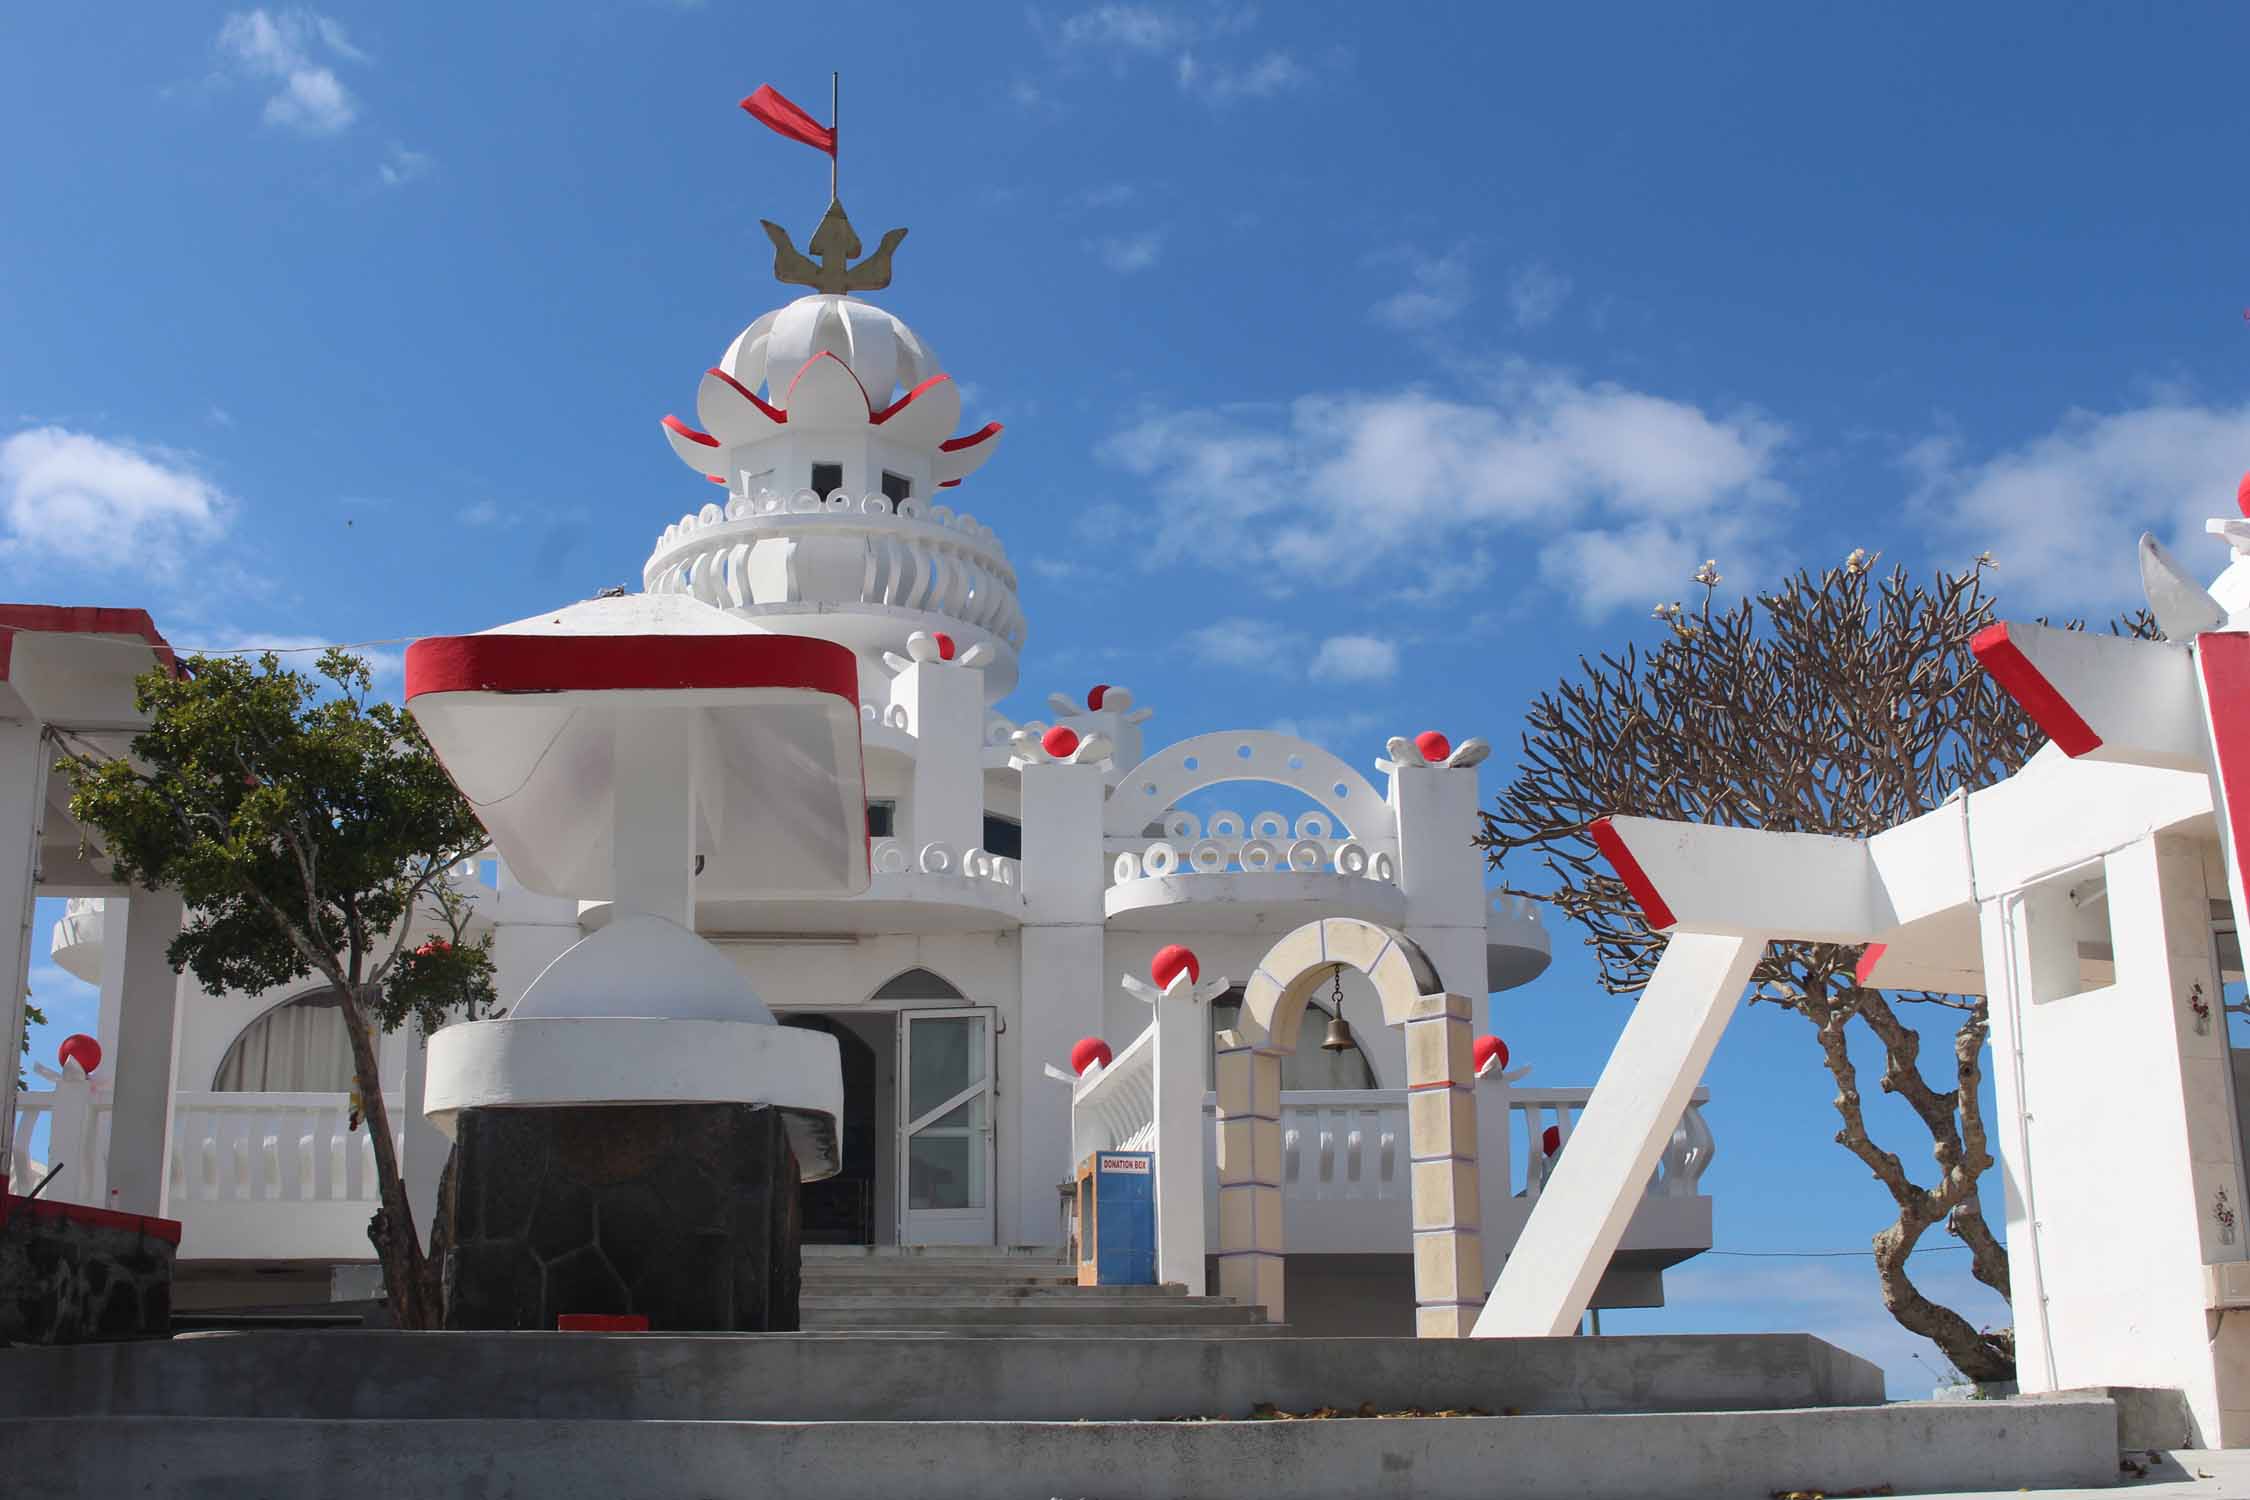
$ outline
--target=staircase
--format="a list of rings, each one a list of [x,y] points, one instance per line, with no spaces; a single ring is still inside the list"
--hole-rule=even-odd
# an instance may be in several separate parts
[[[978,1337],[1214,1338],[1274,1336],[1280,1329],[1267,1321],[1263,1308],[1220,1297],[1190,1298],[1180,1285],[1080,1287],[1073,1267],[1049,1247],[808,1247],[804,1249],[800,1328],[807,1333],[883,1332]]]

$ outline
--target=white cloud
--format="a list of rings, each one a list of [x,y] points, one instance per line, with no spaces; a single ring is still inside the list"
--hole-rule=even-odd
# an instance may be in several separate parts
[[[1288,670],[1302,654],[1303,640],[1293,631],[1266,621],[1245,617],[1227,617],[1194,630],[1185,639],[1186,646],[1202,664],[1276,671]]]
[[[1383,681],[1396,675],[1399,664],[1398,648],[1394,642],[1369,635],[1339,635],[1322,640],[1308,670],[1314,679],[1341,683]]]
[[[348,127],[357,116],[357,102],[333,70],[316,58],[323,52],[352,62],[367,62],[367,54],[352,45],[342,26],[330,18],[304,10],[274,11],[262,9],[228,15],[217,36],[217,47],[243,76],[279,85],[264,105],[264,122],[310,135],[332,135]]]
[[[1386,725],[1386,715],[1374,711],[1355,710],[1347,713],[1309,717],[1288,717],[1276,721],[1269,727],[1273,732],[1292,736],[1334,750],[1364,736],[1370,736]]]
[[[1529,328],[1549,322],[1560,310],[1572,288],[1572,281],[1544,265],[1535,263],[1520,270],[1511,282],[1509,297],[1518,327]]]
[[[1073,196],[1072,203],[1082,209],[1096,209],[1119,206],[1132,201],[1138,196],[1138,188],[1131,183],[1115,182],[1081,190]]]
[[[2135,544],[2139,532],[2152,531],[2199,571],[2216,574],[2225,555],[2202,531],[2206,518],[2236,516],[2235,485],[2250,447],[2250,405],[2204,405],[2175,393],[2139,407],[2103,414],[2073,409],[2048,432],[1986,459],[1968,459],[1955,435],[1928,437],[1907,450],[1900,461],[1917,484],[1909,509],[1967,557],[1988,549],[2000,565],[2000,588],[2021,606],[2063,611],[2129,608],[2140,602]]]
[[[1230,103],[1242,99],[1265,99],[1309,82],[1310,73],[1287,52],[1273,51],[1244,67],[1202,63],[1193,54],[1182,54],[1176,65],[1176,78],[1181,88],[1215,103]]]
[[[1167,58],[1177,87],[1213,105],[1272,97],[1309,82],[1311,72],[1286,50],[1271,49],[1244,62],[1226,53],[1236,38],[1254,23],[1254,11],[1226,8],[1190,15],[1144,4],[1100,4],[1066,18],[1051,28],[1034,15],[1033,26],[1047,35],[1063,59],[1104,64],[1121,75],[1134,65]]]
[[[1165,51],[1189,39],[1194,29],[1182,20],[1149,7],[1106,3],[1064,20],[1057,35],[1065,48],[1148,53]]]
[[[490,499],[477,502],[463,509],[458,518],[463,524],[480,527],[495,525],[512,518],[512,513]]]
[[[430,154],[409,150],[399,143],[393,142],[384,161],[378,165],[378,178],[384,186],[399,186],[427,175],[434,163]]]
[[[1151,268],[1160,259],[1166,233],[1159,229],[1132,235],[1104,237],[1095,243],[1096,252],[1107,267],[1118,274],[1131,274]]]
[[[1369,313],[1379,323],[1409,331],[1429,328],[1449,318],[1458,317],[1474,298],[1464,249],[1457,247],[1435,258],[1416,258],[1408,261],[1409,286],[1375,303]]]
[[[226,531],[236,504],[180,454],[106,440],[53,425],[21,430],[0,442],[0,555],[58,557],[95,569],[170,571],[178,566],[182,548],[216,539]]]
[[[1102,444],[1101,457],[1150,483],[1151,561],[1223,556],[1291,575],[1349,583],[1400,559],[1423,570],[1404,585],[1428,597],[1462,586],[1461,558],[1500,525],[1544,541],[1547,580],[1605,608],[1621,574],[1642,589],[1632,563],[1662,570],[1673,594],[1686,574],[1675,554],[1722,555],[1724,541],[1761,533],[1789,497],[1774,471],[1786,430],[1757,412],[1717,415],[1696,405],[1517,361],[1471,399],[1445,399],[1420,390],[1304,396],[1286,405],[1195,409],[1149,417]],[[1660,544],[1645,560],[1632,549]]]

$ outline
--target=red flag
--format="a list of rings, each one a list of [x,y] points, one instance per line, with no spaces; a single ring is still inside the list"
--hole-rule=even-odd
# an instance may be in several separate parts
[[[836,155],[836,137],[834,129],[820,124],[804,110],[766,84],[741,101],[740,107],[774,131],[789,138],[814,147],[832,156]]]

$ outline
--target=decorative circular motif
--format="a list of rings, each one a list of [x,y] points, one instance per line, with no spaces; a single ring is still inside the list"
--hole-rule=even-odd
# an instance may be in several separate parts
[[[1098,1037],[1089,1036],[1079,1040],[1071,1050],[1070,1059],[1073,1071],[1081,1075],[1097,1063],[1106,1068],[1113,1059],[1113,1053],[1108,1044]]]
[[[1142,872],[1139,857],[1130,852],[1123,852],[1118,855],[1113,863],[1113,883],[1121,883],[1140,878]]]
[[[1200,818],[1190,811],[1176,809],[1166,815],[1163,826],[1167,837],[1184,842],[1191,842],[1201,837],[1202,827]]]
[[[1279,812],[1267,811],[1258,814],[1251,820],[1250,829],[1254,838],[1278,841],[1288,836],[1288,822]]]
[[[1212,838],[1230,841],[1238,841],[1243,837],[1244,825],[1240,815],[1231,811],[1222,811],[1212,815],[1208,825],[1208,832]]]
[[[942,841],[934,841],[923,846],[919,858],[920,869],[925,873],[940,874],[951,873],[954,863],[954,857],[950,846]]]
[[[1147,873],[1156,876],[1165,876],[1174,873],[1178,864],[1178,853],[1170,843],[1159,840],[1151,843],[1143,853],[1142,862]]]
[[[891,504],[887,496],[879,494],[869,494],[861,497],[858,508],[862,514],[873,515],[886,515],[891,513]]]
[[[1066,726],[1057,725],[1047,729],[1041,737],[1041,745],[1047,754],[1059,760],[1066,759],[1080,747],[1079,735]]]
[[[987,851],[980,849],[971,849],[964,854],[962,861],[962,873],[970,878],[983,879],[990,878],[993,868],[993,856]]]
[[[932,638],[938,650],[940,660],[949,661],[954,659],[956,652],[956,645],[952,637],[944,632],[934,632]]]
[[[1357,877],[1366,876],[1371,862],[1370,852],[1364,845],[1355,840],[1348,840],[1337,847],[1334,856],[1335,869],[1340,874]]]
[[[1509,1058],[1509,1051],[1503,1040],[1496,1036],[1487,1034],[1475,1039],[1472,1049],[1473,1070],[1480,1075],[1488,1063],[1496,1059],[1498,1068],[1505,1071]]]
[[[1332,836],[1333,826],[1325,814],[1315,811],[1308,811],[1297,818],[1294,828],[1296,836],[1301,839],[1327,839]]]
[[[1160,990],[1169,988],[1175,977],[1184,969],[1192,983],[1200,980],[1200,965],[1196,955],[1183,945],[1173,944],[1160,948],[1151,960],[1150,977]]]
[[[1089,711],[1100,711],[1111,686],[1107,684],[1095,684],[1088,692],[1086,696],[1086,703]]]
[[[1244,871],[1256,873],[1271,870],[1280,854],[1275,844],[1264,839],[1252,839],[1241,846],[1237,858]]]
[[[821,505],[821,498],[809,488],[796,492],[790,499],[788,508],[792,513],[807,514],[819,512]]]
[[[884,718],[886,724],[890,727],[902,730],[908,728],[909,714],[904,704],[893,704],[888,706]]]
[[[1189,853],[1189,864],[1196,873],[1217,873],[1223,870],[1227,863],[1227,853],[1216,840],[1205,839],[1195,844]]]
[[[717,523],[723,519],[723,513],[718,505],[714,502],[705,504],[698,513],[697,518],[698,525],[707,525]]]
[[[92,1036],[82,1033],[69,1035],[58,1045],[57,1060],[60,1066],[76,1061],[86,1074],[91,1075],[100,1065],[103,1053],[98,1040]]]
[[[919,500],[909,498],[898,502],[896,513],[903,518],[916,519],[922,518],[924,513],[923,508]]]
[[[905,848],[894,841],[885,841],[876,846],[874,857],[875,872],[889,874],[905,874],[908,869],[908,860]]]
[[[1386,882],[1396,882],[1396,867],[1394,857],[1386,851],[1376,853],[1369,869],[1370,878]]]
[[[1324,845],[1313,839],[1300,839],[1291,846],[1288,856],[1290,868],[1297,872],[1316,872],[1326,861]]]
[[[849,513],[854,507],[854,503],[847,493],[840,489],[828,495],[823,503],[824,510],[831,513]]]

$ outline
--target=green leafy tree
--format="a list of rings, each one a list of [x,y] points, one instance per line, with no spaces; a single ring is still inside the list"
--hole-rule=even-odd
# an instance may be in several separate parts
[[[1584,928],[1609,994],[1640,993],[1665,945],[1600,857],[1587,830],[1607,814],[1865,838],[2014,773],[2045,743],[2032,721],[1987,675],[1970,650],[1971,637],[1995,618],[1985,580],[1989,557],[1921,584],[1857,550],[1838,568],[1793,573],[1772,590],[1719,609],[1715,562],[1697,571],[1701,605],[1658,604],[1659,640],[1589,660],[1531,705],[1515,778],[1483,816],[1478,842],[1515,890],[1532,860],[1547,877],[1534,891]],[[1857,983],[1858,946],[1774,942],[1753,972],[1751,1000],[1801,1017],[1816,1056],[1835,1081],[1836,1139],[1878,1181],[1896,1217],[1873,1236],[1873,1260],[1884,1304],[1902,1326],[1933,1341],[1961,1372],[1984,1382],[2014,1378],[2012,1331],[1981,1329],[1915,1284],[1908,1261],[1926,1231],[1940,1224],[1970,1250],[1972,1275],[2005,1298],[2011,1294],[2006,1251],[1986,1219],[1979,1182],[1993,1161],[1979,1096],[1989,1024],[1985,997],[1882,992]],[[1864,1109],[1853,1040],[1881,1056],[1880,1091],[1903,1100],[1925,1140],[1925,1171],[1879,1141]],[[1919,1014],[1953,1019],[1935,1039],[1945,1058],[1939,1079],[1924,1074]],[[2154,635],[2145,612],[2111,627],[2122,634]]]
[[[435,1328],[441,1321],[441,1267],[449,1230],[442,1205],[425,1251],[405,1193],[378,1067],[377,1035],[415,1019],[425,1029],[488,1011],[494,998],[489,938],[468,942],[469,898],[456,871],[483,850],[488,838],[409,714],[373,696],[366,662],[330,649],[311,674],[285,669],[277,658],[189,657],[176,675],[158,669],[138,679],[137,703],[150,722],[121,758],[69,738],[63,742],[73,815],[97,834],[120,882],[179,891],[189,915],[167,958],[209,992],[271,992],[315,978],[325,982],[341,1012],[353,1060],[356,1111],[370,1134],[381,1202],[368,1227],[400,1327]]]

